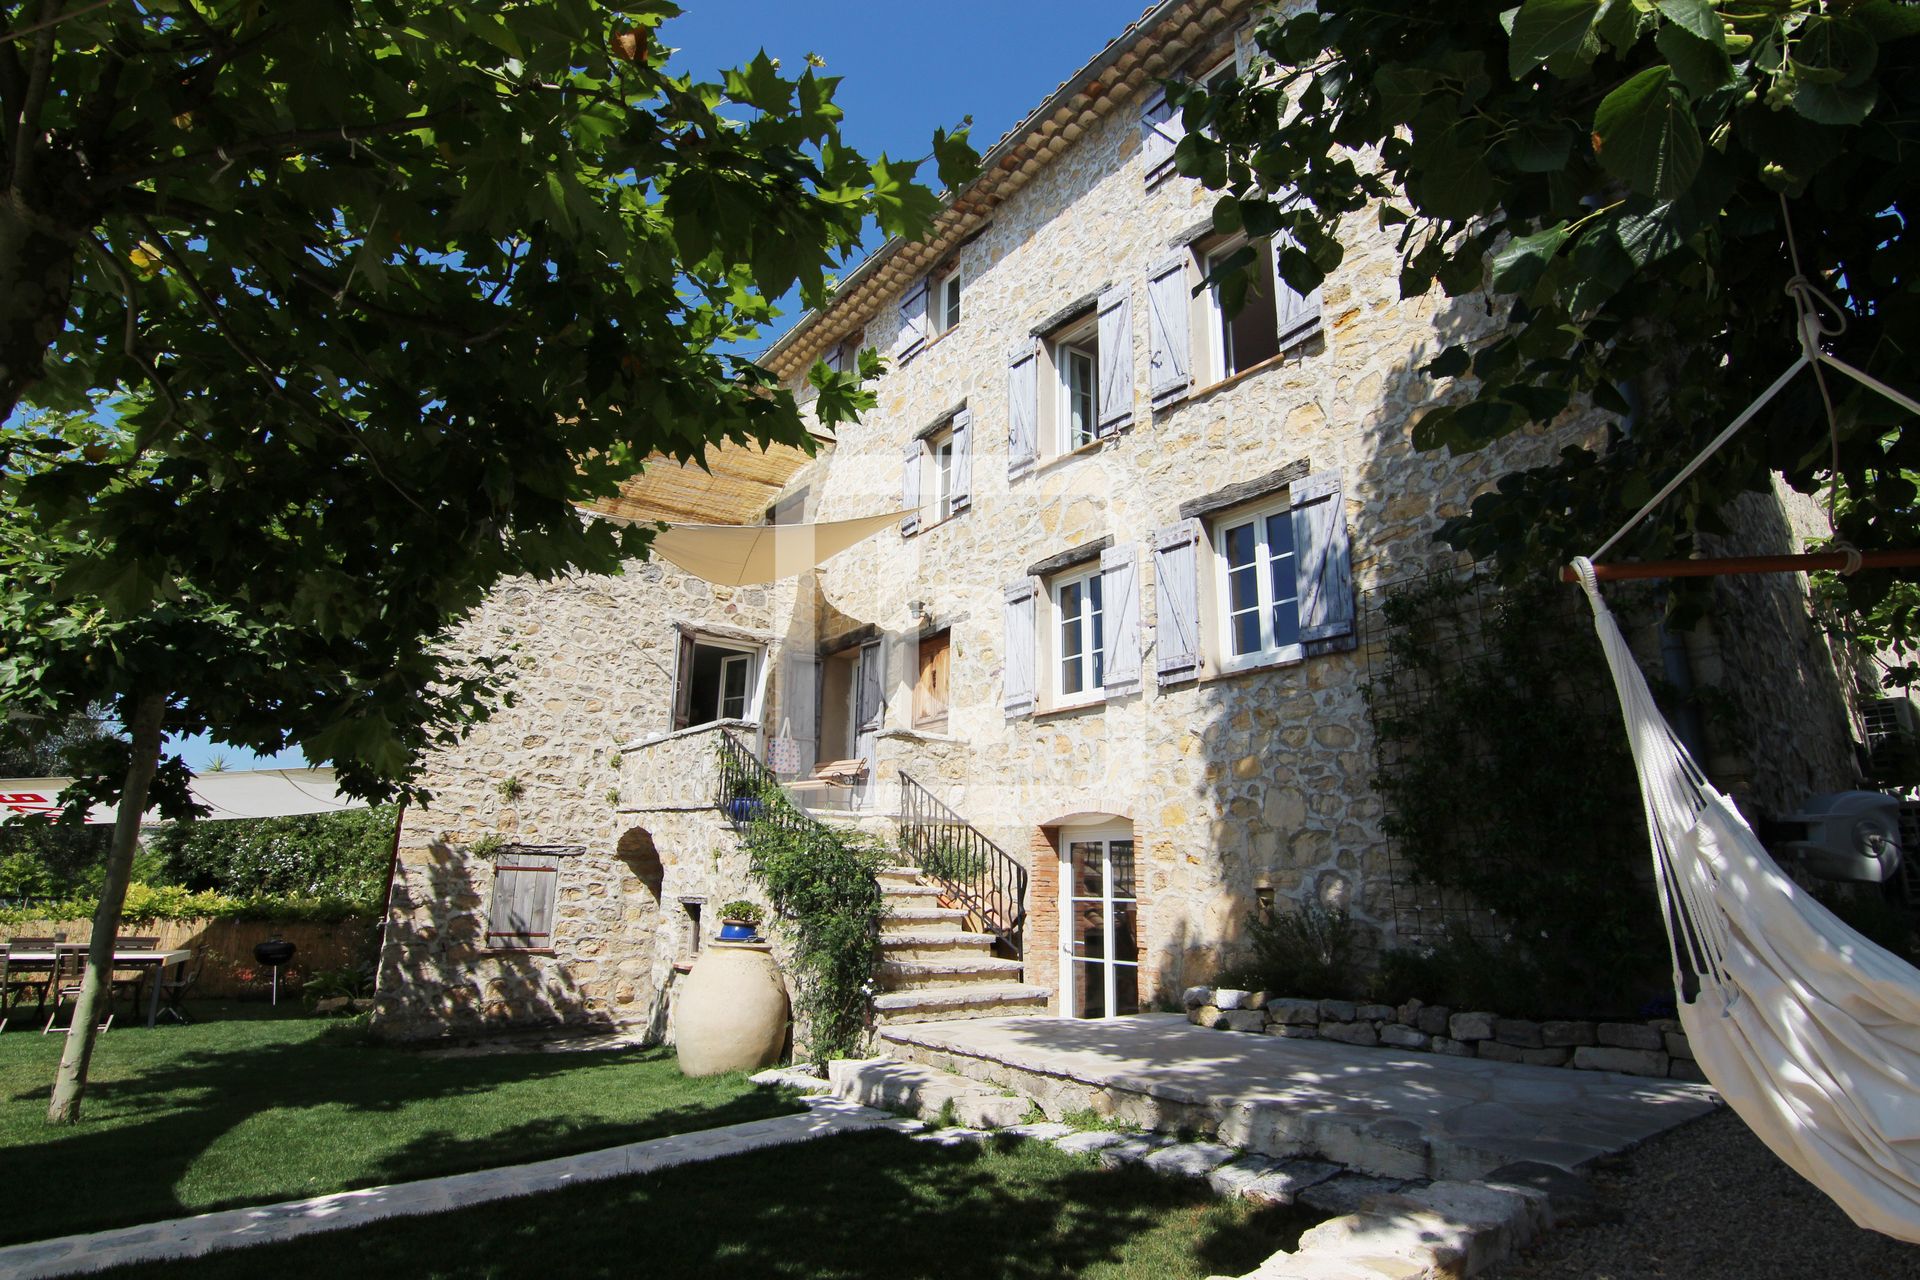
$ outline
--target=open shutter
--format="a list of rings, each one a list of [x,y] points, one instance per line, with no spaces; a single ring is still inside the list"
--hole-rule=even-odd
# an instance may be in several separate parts
[[[952,420],[952,455],[950,489],[950,505],[952,513],[957,514],[971,505],[972,439],[969,409],[961,408]]]
[[[1291,486],[1292,524],[1295,548],[1301,642],[1319,641],[1352,634],[1354,624],[1354,596],[1351,576],[1349,540],[1337,470],[1312,474]]]
[[[1016,479],[1028,472],[1036,464],[1038,453],[1037,420],[1038,341],[1029,341],[1019,345],[1010,353],[1008,374],[1009,478]]]
[[[1106,549],[1101,556],[1102,594],[1105,617],[1105,641],[1104,688],[1110,696],[1136,693],[1141,686],[1140,619],[1137,556],[1136,546],[1130,544]]]
[[[1156,265],[1148,275],[1148,302],[1150,353],[1150,392],[1154,409],[1158,410],[1185,395],[1191,385],[1190,296],[1187,271],[1190,254],[1184,250]]]
[[[1156,589],[1156,654],[1158,682],[1163,686],[1197,677],[1199,669],[1200,612],[1197,585],[1197,546],[1202,527],[1197,519],[1187,519],[1158,531],[1153,542]]]
[[[1134,382],[1132,361],[1131,290],[1122,285],[1107,290],[1101,295],[1098,305],[1098,435],[1105,436],[1130,423],[1133,415]]]
[[[694,640],[690,634],[683,631],[677,633],[677,646],[674,694],[672,712],[672,729],[677,730],[689,727],[694,658]]]
[[[794,771],[802,775],[810,773],[818,759],[818,697],[819,665],[811,647],[797,647],[788,649],[783,659],[782,668],[780,735],[796,743],[796,757]]]
[[[918,439],[907,444],[903,457],[902,468],[902,489],[901,506],[906,513],[902,518],[900,527],[903,535],[911,535],[918,531],[920,523],[920,486],[923,445]]]
[[[1292,242],[1285,232],[1274,235],[1272,242],[1278,327],[1278,346],[1284,351],[1312,336],[1321,328],[1321,290],[1317,287],[1305,296],[1295,292],[1280,274],[1279,263],[1281,252]]]
[[[927,303],[928,295],[927,280],[923,276],[907,289],[900,302],[900,325],[895,351],[896,362],[905,364],[925,346],[928,329]]]
[[[1003,687],[1003,708],[1008,719],[1028,715],[1034,710],[1036,701],[1036,650],[1035,619],[1037,581],[1031,577],[1022,577],[1005,587]]]
[[[1146,99],[1141,116],[1142,153],[1145,169],[1145,182],[1149,187],[1173,171],[1174,150],[1184,133],[1184,123],[1181,113],[1170,103],[1164,90],[1156,90]]]

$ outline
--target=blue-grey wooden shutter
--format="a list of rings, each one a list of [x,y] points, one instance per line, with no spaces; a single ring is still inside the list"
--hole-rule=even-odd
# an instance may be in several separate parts
[[[551,949],[558,860],[554,855],[522,852],[510,846],[501,852],[495,866],[487,942],[492,947]]]
[[[1184,396],[1191,386],[1190,291],[1187,272],[1190,254],[1183,250],[1151,268],[1148,280],[1148,304],[1150,359],[1150,392],[1154,409],[1158,410]]]
[[[1031,714],[1036,704],[1036,579],[1022,576],[1005,586],[1003,678],[1003,710],[1009,719]]]
[[[920,523],[920,486],[923,443],[916,439],[906,446],[902,463],[902,491],[901,506],[905,512],[900,525],[903,535],[911,535],[918,531]]]
[[[1292,241],[1285,232],[1279,232],[1272,239],[1278,331],[1278,345],[1283,352],[1319,332],[1322,320],[1321,290],[1317,287],[1307,294],[1299,294],[1290,287],[1280,273],[1280,254]]]
[[[1200,670],[1200,615],[1197,574],[1197,549],[1202,530],[1199,520],[1188,518],[1156,532],[1154,539],[1154,556],[1156,595],[1156,664],[1158,681],[1162,686],[1195,678]]]
[[[1173,171],[1174,151],[1184,132],[1184,123],[1181,113],[1170,103],[1164,90],[1157,89],[1146,99],[1141,116],[1141,139],[1146,185],[1151,186]]]
[[[897,363],[904,364],[925,346],[928,330],[928,281],[923,277],[914,282],[903,295],[900,305],[900,323],[895,355]]]
[[[1037,396],[1038,342],[1029,340],[1015,346],[1010,354],[1008,374],[1009,478],[1016,479],[1030,471],[1038,458]]]
[[[1290,487],[1292,525],[1295,546],[1300,638],[1303,643],[1350,635],[1354,627],[1354,595],[1351,577],[1350,548],[1338,471],[1329,470],[1310,475]]]
[[[1103,291],[1098,304],[1098,435],[1106,436],[1129,424],[1133,415],[1134,382],[1132,361],[1131,290],[1125,284]]]
[[[967,509],[971,504],[972,438],[969,409],[961,408],[952,421],[952,436],[953,448],[950,478],[950,510],[955,514]]]
[[[1105,636],[1104,687],[1109,696],[1137,693],[1141,686],[1140,619],[1137,550],[1133,544],[1107,548],[1101,555],[1102,591]]]

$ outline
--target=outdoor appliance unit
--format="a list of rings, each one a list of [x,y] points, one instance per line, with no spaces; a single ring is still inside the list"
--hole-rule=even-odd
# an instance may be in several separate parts
[[[1829,880],[1882,884],[1896,876],[1902,864],[1899,798],[1879,792],[1847,791],[1813,795],[1781,824],[1782,836],[1776,850],[1795,860],[1798,866],[1813,876]]]
[[[1870,774],[1875,785],[1891,788],[1909,788],[1920,784],[1920,713],[1908,696],[1894,696],[1867,701],[1862,710]]]
[[[294,944],[275,935],[269,940],[256,944],[253,951],[257,963],[271,966],[273,971],[272,988],[272,1004],[277,1006],[278,986],[281,967],[291,960],[297,948]]]

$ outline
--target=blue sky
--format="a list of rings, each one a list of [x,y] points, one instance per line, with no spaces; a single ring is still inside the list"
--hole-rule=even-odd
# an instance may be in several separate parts
[[[845,113],[844,133],[863,153],[915,158],[927,154],[934,128],[955,126],[971,114],[974,146],[983,152],[1145,9],[1145,0],[977,0],[961,8],[882,0],[813,0],[680,0],[688,12],[664,25],[660,39],[679,50],[676,67],[705,78],[748,61],[763,47],[791,74],[811,51],[827,60],[822,73],[844,77],[837,98]],[[171,743],[197,772],[217,756],[231,769],[303,765],[297,750],[266,758],[215,743],[203,735]],[[934,183],[931,163],[919,175]]]

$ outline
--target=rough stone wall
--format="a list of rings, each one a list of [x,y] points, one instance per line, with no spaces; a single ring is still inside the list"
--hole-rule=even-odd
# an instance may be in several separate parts
[[[1852,691],[1860,683],[1845,654],[1815,619],[1807,578],[1802,574],[1724,576],[1712,581],[1712,609],[1688,641],[1697,680],[1726,695],[1706,724],[1718,783],[1738,799],[1750,818],[1778,819],[1793,811],[1811,794],[1861,786],[1853,742],[1862,734],[1852,720]],[[1714,555],[1798,554],[1806,550],[1808,539],[1829,536],[1824,513],[1812,499],[1784,488],[1776,479],[1773,494],[1745,494],[1726,510],[1731,533],[1709,541],[1707,551]]]
[[[881,804],[892,773],[904,767],[1017,857],[1036,854],[1035,827],[1095,811],[1133,819],[1142,863],[1143,999],[1154,1000],[1208,975],[1238,942],[1259,890],[1344,904],[1363,920],[1384,922],[1387,872],[1357,653],[1335,653],[1276,670],[1212,677],[1163,691],[1153,682],[1151,533],[1177,519],[1180,503],[1297,461],[1339,474],[1361,590],[1435,563],[1432,533],[1506,467],[1545,459],[1548,441],[1537,436],[1461,460],[1414,452],[1408,436],[1431,393],[1418,365],[1486,322],[1477,299],[1399,299],[1394,244],[1362,214],[1342,229],[1348,259],[1323,288],[1325,332],[1287,358],[1153,414],[1149,408],[1146,273],[1180,234],[1208,215],[1212,197],[1178,176],[1147,190],[1138,153],[1137,107],[1123,106],[1094,126],[996,214],[990,227],[961,251],[963,321],[878,383],[879,411],[839,433],[838,444],[803,477],[822,519],[851,517],[898,503],[905,443],[963,400],[974,428],[972,510],[909,537],[887,532],[834,559],[820,573],[821,617],[878,624],[894,638],[888,730],[880,745]],[[1002,588],[1037,560],[1102,536],[1139,549],[1146,680],[1142,694],[1008,722],[1001,711]],[[1007,479],[1007,352],[1037,324],[1077,298],[1115,282],[1132,287],[1134,421],[1120,436]],[[950,729],[938,738],[910,730],[914,600],[953,625]],[[870,321],[865,339],[885,353],[895,345],[897,306]],[[1027,980],[1056,984],[1054,956],[1030,948]],[[1036,875],[1030,926],[1058,909]]]
[[[424,780],[434,800],[405,814],[382,954],[375,1025],[388,1036],[411,1037],[515,1025],[589,1023],[658,1027],[673,954],[655,941],[682,933],[677,903],[662,912],[660,850],[628,834],[634,823],[618,810],[649,783],[615,764],[619,746],[670,728],[678,620],[766,632],[770,625],[768,592],[760,588],[728,589],[649,564],[634,565],[623,575],[512,582],[498,589],[464,626],[456,642],[473,653],[512,654],[516,703],[433,757]],[[490,834],[507,843],[584,846],[584,853],[560,858],[552,943],[547,951],[491,950],[485,945],[494,861],[472,850]],[[507,779],[518,781],[518,795],[502,793]]]

